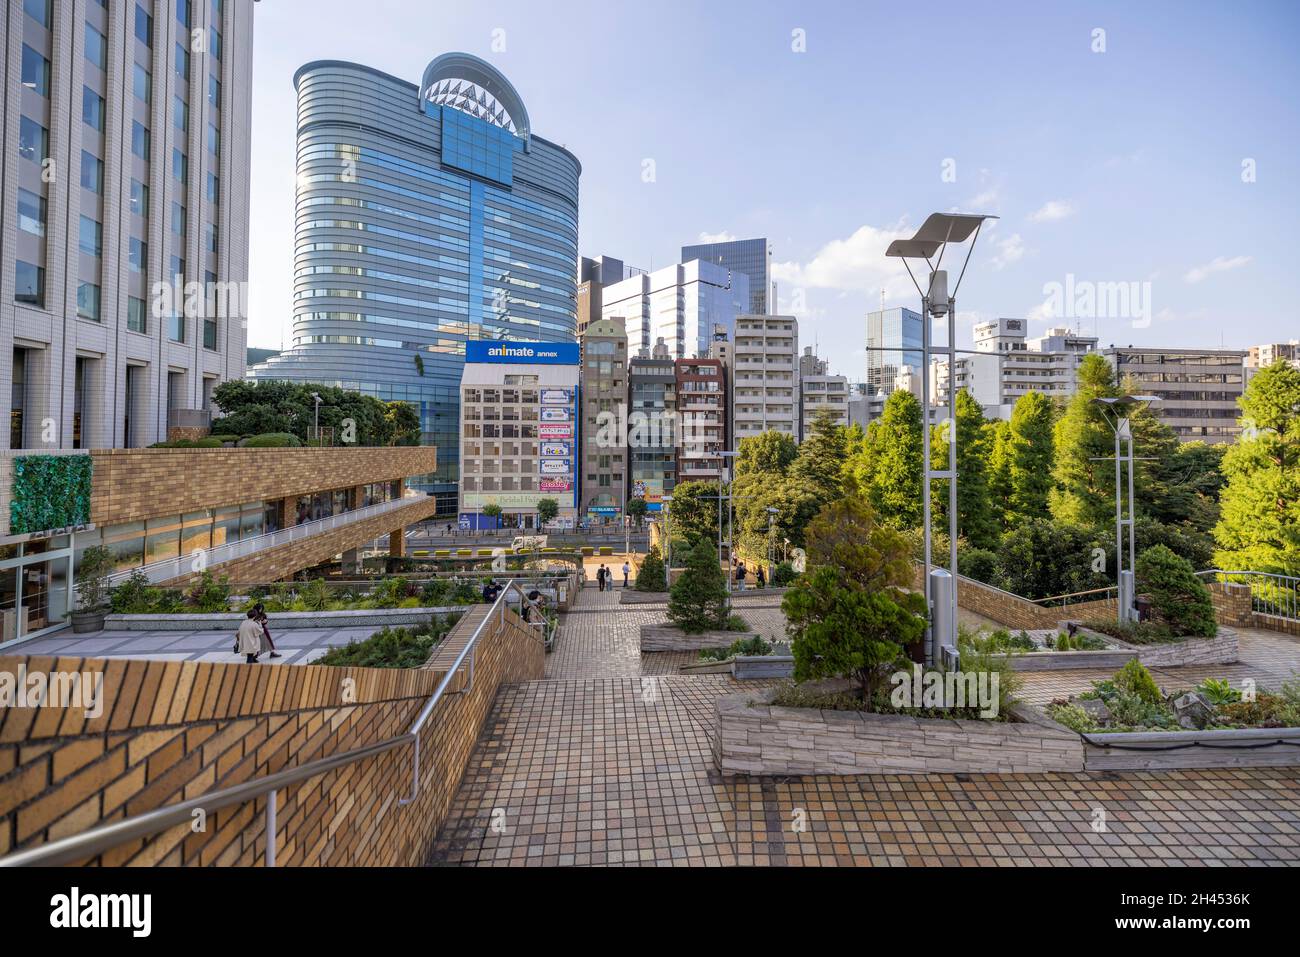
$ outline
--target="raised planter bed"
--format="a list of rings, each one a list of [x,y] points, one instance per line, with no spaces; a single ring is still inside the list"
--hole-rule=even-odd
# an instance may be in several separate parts
[[[1180,641],[1146,645],[1135,645],[1079,625],[1079,632],[1106,641],[1110,648],[1099,650],[1062,651],[1044,650],[1018,653],[1010,657],[1012,670],[1030,672],[1083,669],[1116,670],[1136,656],[1145,666],[1176,667],[1197,664],[1217,664],[1237,662],[1239,655],[1238,635],[1230,629],[1221,627],[1215,638],[1190,638]]]
[[[1224,730],[1091,733],[1084,737],[1084,765],[1087,770],[1125,770],[1293,766],[1300,765],[1300,728],[1245,728]]]
[[[758,775],[977,773],[1027,773],[1083,770],[1083,745],[1079,735],[1026,708],[1017,707],[1009,722],[917,718],[856,712],[770,706],[775,689],[757,694],[743,693],[721,697],[716,704],[715,760],[723,776]]]
[[[272,632],[287,629],[336,629],[340,628],[400,626],[424,623],[433,615],[465,613],[473,604],[420,608],[380,609],[292,612],[279,612],[269,615]],[[242,612],[208,614],[186,613],[174,615],[146,614],[141,615],[111,614],[106,616],[104,628],[110,631],[234,631],[247,616]]]
[[[652,624],[640,626],[640,652],[672,652],[699,651],[709,648],[728,647],[738,639],[749,639],[757,636],[755,632],[709,631],[697,634],[688,634],[673,625]]]
[[[788,655],[767,655],[765,656],[738,656],[733,659],[733,676],[739,680],[764,679],[788,679],[793,677],[794,667],[794,658]]]
[[[1139,660],[1146,666],[1177,667],[1190,665],[1232,663],[1239,660],[1239,645],[1237,633],[1221,626],[1217,635],[1212,638],[1190,638],[1182,641],[1145,645],[1126,645],[1137,651]]]
[[[619,589],[619,604],[666,604],[669,599],[669,593],[665,591],[659,592],[638,591],[634,588]]]

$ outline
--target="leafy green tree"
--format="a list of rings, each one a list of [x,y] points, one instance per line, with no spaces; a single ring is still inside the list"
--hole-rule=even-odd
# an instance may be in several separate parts
[[[503,512],[502,506],[495,502],[490,502],[482,508],[482,514],[488,518],[499,519]]]
[[[718,484],[711,482],[693,480],[680,483],[671,491],[670,515],[671,531],[674,539],[680,537],[690,545],[702,540],[711,543],[717,542],[719,514]]]
[[[958,534],[976,547],[985,548],[995,545],[999,529],[990,507],[987,470],[986,421],[981,408],[965,389],[960,389],[955,397],[956,415],[956,441]],[[932,429],[931,456],[934,469],[947,469],[949,457],[950,423],[945,423]],[[936,526],[946,528],[949,489],[947,480],[939,480],[932,484],[933,518]]]
[[[1028,519],[1047,517],[1049,496],[1053,483],[1054,446],[1053,441],[1054,410],[1051,401],[1041,393],[1031,391],[1017,399],[1008,428],[1009,442],[1007,467],[1010,487],[1009,522],[1014,525]]]
[[[635,589],[639,591],[660,592],[667,590],[666,568],[657,546],[652,546],[641,563],[636,578]]]
[[[922,524],[922,470],[921,407],[917,398],[908,391],[899,390],[892,393],[886,401],[880,418],[868,428],[865,441],[855,455],[865,460],[852,463],[852,471],[882,523],[898,529],[913,528]]]
[[[1106,587],[1114,582],[1103,572],[1092,569],[1112,567],[1105,545],[1090,530],[1045,519],[1028,519],[1003,535],[1000,545],[1000,586],[1024,598],[1037,599]]]
[[[1011,448],[1012,444],[1010,422],[999,419],[986,423],[986,447],[989,451],[988,480],[990,510],[1001,528],[1005,530],[1012,521]]]
[[[726,583],[716,552],[707,540],[701,538],[691,547],[683,570],[669,591],[668,618],[686,633],[695,633],[726,628],[729,612]]]
[[[836,423],[834,413],[828,409],[821,409],[814,418],[810,433],[798,448],[797,456],[789,468],[789,475],[814,497],[817,510],[843,494],[842,472],[847,450],[847,430]]]
[[[1239,401],[1243,414],[1241,420],[1244,432],[1224,456],[1222,466],[1226,481],[1221,497],[1221,515],[1213,533],[1219,547],[1215,559],[1218,568],[1261,571],[1300,576],[1300,371],[1280,361],[1258,372]]]
[[[636,497],[631,497],[626,504],[626,512],[627,516],[635,521],[638,529],[642,527],[648,508],[644,498]]]
[[[420,438],[419,418],[414,406],[405,402],[386,402],[356,391],[318,384],[277,381],[229,380],[214,388],[213,399],[222,414],[212,424],[214,434],[247,435],[284,432],[306,441],[309,429],[316,421],[316,406],[311,393],[320,394],[319,421],[322,428],[333,427],[336,443],[375,446],[418,444]]]
[[[1196,576],[1192,564],[1163,545],[1158,545],[1148,549],[1137,556],[1135,575],[1139,592],[1150,596],[1156,618],[1166,624],[1176,636],[1212,636],[1218,633],[1211,596],[1207,588]]]
[[[1103,356],[1094,353],[1084,356],[1077,371],[1078,383],[1077,391],[1054,427],[1054,486],[1049,493],[1049,504],[1052,516],[1059,522],[1096,529],[1100,529],[1114,522],[1114,463],[1102,460],[1114,455],[1114,434],[1101,409],[1092,401],[1100,397],[1113,397],[1119,394],[1112,368]]]
[[[550,497],[538,499],[536,506],[536,510],[539,526],[543,526],[552,521],[558,516],[559,510],[559,505],[556,499]]]
[[[808,528],[809,572],[798,577],[783,599],[797,681],[842,676],[857,681],[865,702],[871,701],[890,667],[901,657],[904,647],[918,642],[925,626],[923,596],[910,590],[912,579],[909,543],[901,533],[880,524],[870,506],[858,495],[837,501],[822,511]]]
[[[741,439],[736,460],[736,477],[738,481],[743,477],[757,473],[785,475],[798,454],[799,450],[794,438],[786,433],[774,430],[769,430],[756,435]]]

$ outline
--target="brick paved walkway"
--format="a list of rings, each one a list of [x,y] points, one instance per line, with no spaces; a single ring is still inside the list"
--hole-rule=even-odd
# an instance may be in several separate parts
[[[726,675],[682,676],[674,672],[691,655],[639,655],[638,625],[665,619],[663,605],[615,607],[617,594],[583,591],[547,664],[546,679],[502,688],[430,863],[486,865],[914,865],[1003,866],[1300,865],[1300,769],[1019,775],[821,776],[785,779],[722,778],[714,768],[711,750],[714,700],[742,686]],[[1267,686],[1300,662],[1300,642],[1270,633],[1243,633],[1242,663],[1224,668],[1166,669],[1156,679],[1169,686],[1193,685],[1204,673],[1256,676]],[[1029,676],[1025,698],[1041,703],[1104,674],[1058,672]],[[737,608],[759,631],[783,634],[784,624],[772,597],[743,596]]]

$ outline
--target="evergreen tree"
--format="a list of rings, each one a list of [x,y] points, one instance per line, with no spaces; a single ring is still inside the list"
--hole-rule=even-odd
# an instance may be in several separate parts
[[[1043,518],[1048,516],[1048,498],[1052,487],[1054,410],[1049,399],[1041,393],[1030,391],[1019,398],[1014,407],[1009,425],[1008,474],[1010,488],[1009,523],[1013,525],[1030,518]]]
[[[816,500],[816,511],[843,494],[842,472],[847,450],[847,437],[845,428],[837,424],[833,413],[828,409],[821,409],[815,417],[810,432],[798,449],[798,453],[789,470],[789,475],[802,485]]]
[[[1239,401],[1243,414],[1240,420],[1244,430],[1238,441],[1224,455],[1222,467],[1227,480],[1220,499],[1221,514],[1213,534],[1219,546],[1215,560],[1219,568],[1300,575],[1300,371],[1280,361],[1258,372]]]
[[[922,420],[920,403],[910,391],[899,390],[892,393],[886,401],[881,417],[871,424],[863,447],[858,454],[866,460],[853,463],[853,470],[882,523],[897,529],[915,528],[922,523]]]
[[[680,483],[672,490],[672,500],[670,504],[670,530],[674,539],[683,538],[690,546],[702,540],[716,548],[718,533],[719,505],[719,488],[717,483],[694,480]],[[726,491],[725,486],[721,492],[725,497]]]
[[[707,540],[699,539],[688,553],[686,564],[677,581],[671,586],[668,607],[668,618],[686,633],[698,633],[709,630],[719,630],[726,627],[729,611],[726,583],[715,549]]]
[[[1155,545],[1137,556],[1135,574],[1138,590],[1150,597],[1156,618],[1168,626],[1176,637],[1192,636],[1211,637],[1218,633],[1211,595],[1205,585],[1196,577],[1192,564],[1163,545]]]
[[[1100,460],[1114,456],[1114,434],[1101,409],[1092,401],[1096,398],[1117,396],[1119,392],[1112,369],[1104,356],[1091,352],[1083,358],[1077,371],[1078,383],[1077,391],[1054,427],[1054,487],[1050,490],[1048,500],[1052,515],[1057,521],[1093,529],[1101,529],[1114,523],[1114,462]]]
[[[756,435],[741,439],[736,460],[736,480],[756,473],[765,474],[785,475],[800,451],[794,438],[786,433],[774,430],[769,430]]]
[[[999,419],[986,423],[986,446],[989,450],[988,479],[990,510],[1003,531],[1012,523],[1011,498],[1012,494],[1011,471],[1011,433],[1009,421]]]
[[[985,419],[981,408],[964,388],[955,395],[958,535],[980,549],[991,547],[996,543],[998,527],[989,505]],[[935,469],[947,469],[949,461],[950,426],[946,423],[932,429],[931,460]],[[933,509],[932,515],[936,527],[946,529],[949,488],[947,479],[932,483]]]
[[[666,568],[657,546],[652,546],[642,561],[638,570],[635,585],[637,591],[661,592],[667,590]]]

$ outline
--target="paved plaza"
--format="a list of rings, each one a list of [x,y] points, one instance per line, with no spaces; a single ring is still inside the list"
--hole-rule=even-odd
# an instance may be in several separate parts
[[[235,663],[244,661],[244,656],[233,653],[234,631],[212,630],[170,632],[154,631],[102,631],[87,635],[75,635],[66,631],[15,646],[12,653],[36,656],[67,656]],[[260,661],[269,664],[309,664],[323,655],[332,647],[367,638],[376,631],[375,627],[323,629],[275,629],[273,617],[271,623],[274,643],[281,656],[278,660],[263,656]]]
[[[547,660],[546,679],[502,688],[430,862],[441,865],[901,865],[1014,866],[1295,865],[1300,863],[1300,768],[1204,771],[766,778],[723,778],[713,766],[713,705],[719,695],[766,685],[718,675],[684,676],[675,672],[691,655],[639,655],[638,625],[665,620],[664,605],[616,606],[618,594],[588,587],[564,621],[556,649]],[[1300,641],[1271,633],[1243,631],[1240,664],[1153,671],[1166,688],[1190,686],[1208,674],[1256,678],[1263,687],[1274,686],[1300,667]],[[1109,673],[1058,672],[1026,676],[1025,699],[1041,704]],[[784,635],[777,596],[752,593],[737,598],[737,611],[768,638]]]

